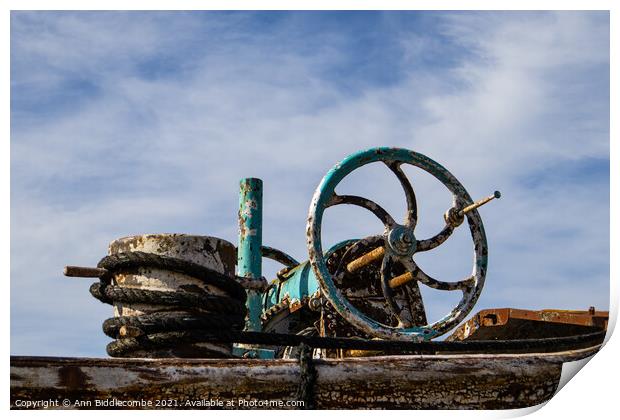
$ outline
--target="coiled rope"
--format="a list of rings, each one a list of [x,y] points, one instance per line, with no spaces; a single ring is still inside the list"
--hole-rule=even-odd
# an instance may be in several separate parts
[[[106,274],[101,277],[99,282],[93,283],[90,288],[91,295],[107,305],[116,303],[158,305],[165,306],[162,310],[143,315],[114,317],[103,321],[103,333],[117,340],[108,344],[107,351],[109,355],[115,357],[126,356],[137,350],[153,350],[176,346],[180,343],[196,343],[205,341],[197,331],[210,332],[222,329],[229,331],[239,331],[243,328],[246,311],[245,303],[246,293],[243,287],[232,278],[200,265],[176,258],[136,251],[128,253],[119,253],[104,257],[96,266],[107,270]],[[146,290],[110,284],[114,274],[133,272],[140,267],[159,268],[191,276],[228,294],[218,295],[210,294],[198,287],[192,290],[168,291]]]

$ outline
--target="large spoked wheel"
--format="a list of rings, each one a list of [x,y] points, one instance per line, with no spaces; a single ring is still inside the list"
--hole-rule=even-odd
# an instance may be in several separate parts
[[[374,148],[351,155],[331,169],[322,180],[314,194],[310,207],[307,227],[309,259],[315,274],[327,299],[342,317],[356,327],[375,337],[420,340],[426,340],[443,334],[461,322],[474,306],[483,288],[487,267],[487,242],[481,218],[476,209],[459,216],[459,210],[473,203],[471,197],[462,185],[447,169],[424,155],[406,149],[388,148]],[[381,278],[382,290],[389,307],[398,320],[398,325],[394,326],[382,324],[363,313],[352,304],[335,285],[334,278],[343,274],[341,269],[332,275],[328,270],[321,240],[321,225],[325,209],[338,204],[358,205],[374,213],[386,227],[383,234],[371,237],[359,242],[360,245],[377,247],[364,258],[371,259],[381,258]],[[404,189],[408,210],[403,224],[398,224],[381,206],[366,198],[348,195],[337,195],[335,189],[342,179],[356,169],[372,162],[383,162],[396,176]],[[474,262],[472,274],[463,280],[455,282],[448,282],[437,280],[426,274],[414,261],[414,254],[431,250],[442,244],[466,217],[474,246]],[[445,215],[446,225],[438,234],[428,239],[418,240],[414,233],[418,217],[415,192],[401,168],[402,164],[410,164],[425,170],[444,184],[453,195],[452,207]],[[461,290],[463,295],[460,301],[452,311],[438,321],[424,325],[414,325],[399,318],[400,309],[393,295],[393,290],[405,284],[418,282],[435,289],[444,290]],[[426,320],[425,311],[421,296],[418,292],[412,306],[417,313],[414,318]],[[408,270],[403,274],[393,277],[392,268],[397,261]],[[356,261],[363,264],[363,258]]]

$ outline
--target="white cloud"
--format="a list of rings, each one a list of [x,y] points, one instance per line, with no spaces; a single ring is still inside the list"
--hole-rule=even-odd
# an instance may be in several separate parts
[[[480,308],[502,306],[579,308],[607,303],[609,191],[586,180],[573,184],[547,184],[548,169],[589,158],[609,158],[608,109],[608,52],[609,32],[607,15],[569,12],[549,14],[444,14],[441,33],[467,51],[457,66],[417,67],[392,86],[366,86],[358,92],[343,91],[324,72],[340,59],[339,38],[324,35],[325,47],[310,55],[297,51],[304,44],[284,38],[290,25],[273,34],[253,38],[244,30],[248,17],[242,14],[204,20],[190,14],[170,19],[163,15],[32,15],[13,15],[13,90],[48,85],[40,94],[53,96],[66,80],[80,74],[97,82],[95,92],[52,116],[29,114],[28,125],[19,120],[12,132],[12,313],[13,353],[85,354],[83,349],[42,338],[38,347],[21,332],[29,303],[36,305],[45,329],[44,313],[64,322],[75,319],[75,313],[104,307],[89,297],[86,284],[60,278],[61,265],[95,263],[113,238],[135,233],[185,231],[236,240],[237,180],[247,175],[265,180],[265,242],[305,259],[305,229],[306,212],[314,188],[331,165],[356,150],[383,144],[419,150],[448,167],[476,198],[501,188],[504,198],[482,210],[491,250],[490,270]],[[450,202],[435,182],[413,179],[422,210],[420,236],[433,234]],[[441,261],[428,258],[426,270],[451,280],[470,270],[466,234],[448,244]],[[356,193],[370,190],[389,209],[401,209],[404,198],[395,181],[377,173],[375,182],[352,182],[347,186]],[[163,51],[172,54],[176,44],[183,53],[173,76],[149,78],[136,69],[137,63]],[[371,223],[371,216],[347,217],[338,212],[326,231],[333,240],[361,235],[360,224]],[[429,52],[423,47],[429,35],[402,35],[409,63]],[[101,336],[90,324],[76,322],[73,337]],[[592,266],[590,277],[581,282],[566,276],[568,271]],[[533,188],[523,182],[533,173],[540,174],[543,187]],[[191,44],[200,31],[208,32],[203,45]],[[33,20],[45,25],[45,31],[31,29]],[[282,49],[268,47],[273,39],[282,41]],[[568,230],[570,241],[556,234]]]

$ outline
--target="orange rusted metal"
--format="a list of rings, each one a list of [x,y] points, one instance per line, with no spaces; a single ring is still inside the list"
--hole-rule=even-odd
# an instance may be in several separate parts
[[[608,311],[596,311],[593,306],[584,311],[551,309],[535,310],[528,310],[512,308],[487,309],[479,312],[453,332],[451,336],[446,339],[450,341],[461,340],[512,339],[554,337],[582,334],[598,330],[606,330],[609,316]]]

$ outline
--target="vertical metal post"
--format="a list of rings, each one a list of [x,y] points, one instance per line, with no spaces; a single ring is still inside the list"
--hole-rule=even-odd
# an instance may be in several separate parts
[[[260,279],[262,275],[262,258],[261,254],[262,238],[262,180],[255,178],[245,178],[240,181],[239,210],[238,216],[239,230],[239,236],[237,260],[237,276],[255,279]],[[257,290],[247,290],[247,299],[246,304],[248,311],[246,322],[246,331],[261,331],[260,315],[262,310],[261,295]]]

